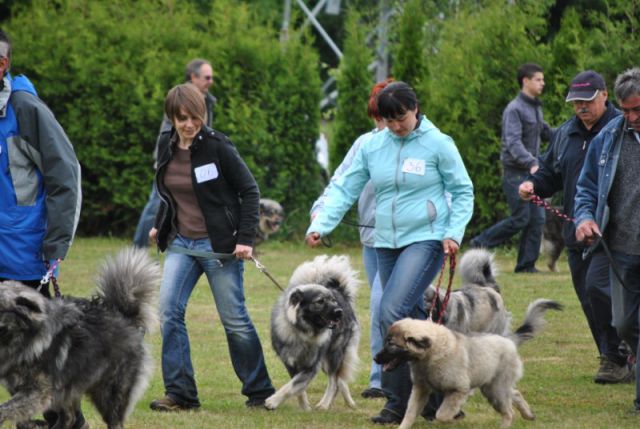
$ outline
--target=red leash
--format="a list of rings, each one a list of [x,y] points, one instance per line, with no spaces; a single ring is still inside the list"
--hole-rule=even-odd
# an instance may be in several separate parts
[[[440,308],[436,322],[436,323],[441,324],[450,298],[452,288],[454,273],[455,275],[456,258],[454,253],[449,255],[445,255],[438,280],[436,284],[436,292],[432,300],[431,307],[430,319],[433,320],[433,309],[436,308],[436,304],[439,297],[440,286],[443,278],[448,256],[449,262],[449,275],[448,284],[444,299]]]
[[[538,196],[533,194],[531,202],[538,206],[542,207],[556,216],[566,221],[573,222],[575,219],[571,217],[557,209],[553,208],[548,202]]]

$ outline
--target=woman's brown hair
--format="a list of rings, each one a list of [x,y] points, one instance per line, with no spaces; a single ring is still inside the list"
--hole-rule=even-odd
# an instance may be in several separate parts
[[[183,83],[172,88],[168,93],[165,100],[165,113],[168,119],[173,123],[175,118],[179,115],[181,108],[190,115],[199,119],[206,124],[206,108],[204,96],[200,90],[194,85],[190,83]]]

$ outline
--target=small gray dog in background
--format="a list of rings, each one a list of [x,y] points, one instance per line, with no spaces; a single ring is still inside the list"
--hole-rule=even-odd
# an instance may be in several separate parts
[[[274,200],[265,198],[261,198],[259,208],[259,225],[256,237],[255,246],[256,246],[267,240],[270,236],[278,231],[284,220],[285,215],[284,210],[280,204]]]
[[[444,325],[453,330],[464,333],[477,332],[484,332],[505,335],[509,333],[511,321],[511,313],[506,310],[499,286],[496,281],[498,271],[494,259],[493,254],[485,249],[478,248],[467,250],[460,260],[458,267],[462,282],[461,288],[451,292],[449,300],[442,319]],[[425,293],[426,312],[432,312],[432,318],[436,320],[441,311],[446,289],[439,288],[439,297],[434,300],[437,291],[434,286],[430,284]]]
[[[332,256],[322,255],[300,265],[293,273],[288,286],[274,306],[271,319],[271,334],[272,346],[284,364],[292,379],[265,400],[265,408],[274,410],[287,399],[297,395],[299,405],[306,410],[310,409],[306,389],[321,367],[328,376],[328,383],[324,396],[315,408],[326,410],[330,408],[338,392],[342,394],[348,406],[355,407],[355,403],[350,394],[348,384],[358,360],[357,353],[360,331],[354,308],[358,282],[355,271],[351,267],[347,256]]]
[[[144,341],[145,333],[157,325],[155,297],[160,278],[160,267],[150,258],[146,249],[136,250],[131,248],[123,251],[106,261],[97,279],[97,294],[90,299],[69,297],[47,299],[35,290],[13,281],[0,283],[0,382],[11,394],[11,399],[0,405],[0,427],[7,420],[16,422],[19,428],[30,428],[37,424],[29,418],[48,410],[54,411],[59,415],[55,429],[67,429],[72,427],[83,395],[87,393],[109,429],[122,429],[126,418],[147,386],[152,368],[152,358]]]

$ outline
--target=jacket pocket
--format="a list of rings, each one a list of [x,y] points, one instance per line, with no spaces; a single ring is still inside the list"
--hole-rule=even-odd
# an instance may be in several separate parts
[[[434,230],[433,223],[434,223],[437,217],[437,210],[435,204],[430,200],[429,199],[426,203],[427,215],[428,220],[431,231],[433,234]]]
[[[232,234],[234,237],[236,236],[238,231],[237,232],[236,223],[233,214],[230,209],[226,206],[224,208],[225,214],[230,225],[231,226]]]

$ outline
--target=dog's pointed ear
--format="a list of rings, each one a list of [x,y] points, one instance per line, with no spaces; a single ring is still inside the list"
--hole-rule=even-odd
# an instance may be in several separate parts
[[[422,337],[416,336],[408,336],[405,340],[407,344],[414,346],[415,348],[424,350],[428,349],[431,345],[431,341],[428,336],[427,338],[426,336]]]
[[[30,300],[26,297],[22,296],[18,296],[15,302],[16,306],[22,307],[26,309],[28,312],[33,313],[42,313],[42,309],[40,307],[37,302]]]
[[[298,289],[296,289],[296,290],[292,292],[289,298],[289,303],[291,306],[295,306],[300,303],[303,299],[303,292]]]

